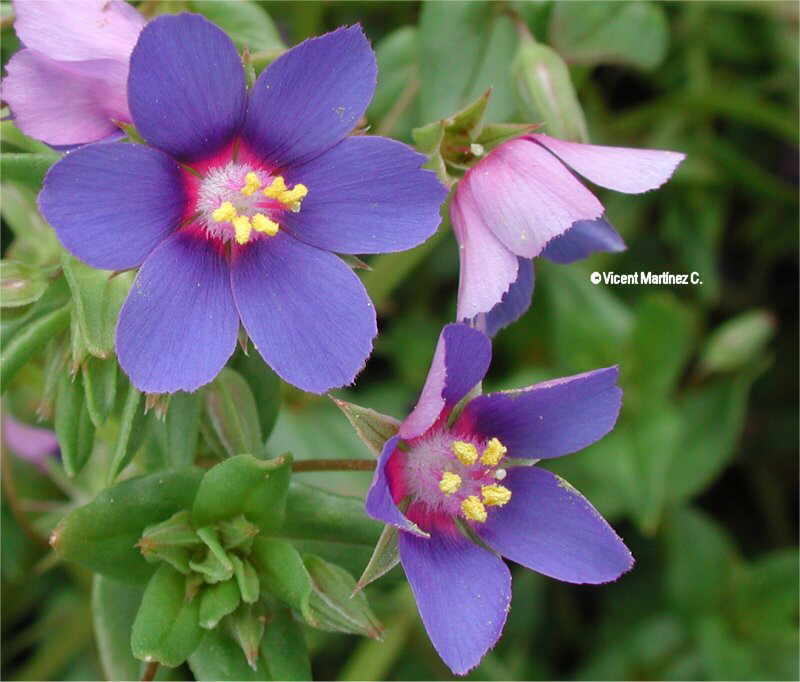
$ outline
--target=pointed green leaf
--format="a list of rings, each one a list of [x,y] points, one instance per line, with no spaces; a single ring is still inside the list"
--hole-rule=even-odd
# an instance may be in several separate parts
[[[199,624],[205,629],[214,629],[221,619],[233,612],[239,605],[241,600],[240,591],[236,581],[232,579],[216,584],[207,586],[200,595]]]
[[[208,631],[200,644],[188,659],[188,663],[197,681],[219,682],[221,680],[235,680],[241,682],[278,679],[271,677],[261,656],[255,671],[248,664],[240,646],[224,628],[220,627],[213,630]]]
[[[133,384],[129,384],[119,421],[119,429],[110,467],[108,480],[111,484],[123,469],[127,466],[141,443],[144,436],[144,412],[140,393]]]
[[[171,395],[166,414],[163,420],[154,420],[151,424],[151,432],[157,440],[160,448],[169,467],[176,468],[193,465],[195,459],[200,429],[200,420],[202,409],[202,400],[199,393],[186,393],[181,391]]]
[[[82,365],[82,374],[87,408],[92,422],[97,429],[104,424],[115,404],[117,384],[117,363],[114,357],[103,359],[91,357]]]
[[[259,581],[258,576],[252,564],[246,560],[242,560],[233,553],[231,559],[234,565],[234,574],[241,596],[243,602],[251,604],[258,600],[260,592]]]
[[[164,665],[175,667],[183,663],[199,644],[205,631],[198,624],[199,606],[199,599],[186,600],[186,578],[169,566],[163,565],[152,576],[145,590],[133,627],[131,637],[131,647],[135,657],[145,661],[156,661]]]
[[[209,386],[202,392],[206,411],[216,436],[229,456],[244,454],[259,455],[264,448],[257,407],[251,390],[244,378],[236,371],[225,368]]]
[[[445,122],[441,119],[412,130],[412,137],[418,151],[429,156],[437,153],[443,140],[445,131]]]
[[[386,441],[396,434],[400,424],[399,420],[371,409],[363,407],[346,401],[331,397],[336,406],[342,411],[356,431],[359,437],[376,456],[380,454]]]
[[[356,585],[355,591],[361,591],[368,585],[384,575],[397,565],[400,560],[397,540],[398,530],[395,526],[386,525],[375,547],[371,557]]]
[[[308,604],[312,589],[311,580],[300,555],[289,541],[277,539],[257,538],[254,543],[251,559],[259,575],[261,588],[303,614],[306,619],[310,614]]]
[[[40,268],[19,261],[3,260],[0,263],[0,307],[6,308],[23,306],[35,302],[43,295],[49,284],[46,272]]]
[[[65,371],[61,378],[56,398],[54,423],[65,471],[71,477],[79,473],[88,460],[94,445],[95,428],[91,419],[86,401],[81,376],[71,378]]]
[[[143,594],[143,589],[111,580],[101,575],[95,575],[93,579],[92,596],[92,609],[95,638],[100,659],[106,678],[110,680],[136,680],[141,678],[141,664],[133,656],[131,649],[131,631]]]
[[[252,391],[255,402],[261,429],[261,436],[263,440],[267,439],[271,433],[277,419],[281,404],[281,381],[263,360],[258,352],[252,350],[248,356],[243,353],[237,354],[233,364],[234,368],[242,375]]]
[[[262,657],[273,679],[278,680],[312,680],[309,657],[302,625],[294,619],[291,612],[286,609],[277,608],[272,610],[261,648]]]
[[[242,606],[227,619],[227,623],[246,658],[248,663],[253,670],[257,672],[259,659],[261,643],[265,628],[266,614],[261,604],[248,604]]]
[[[11,153],[5,152],[0,155],[0,173],[5,181],[16,181],[30,186],[38,190],[41,186],[44,176],[52,165],[61,157],[55,153]]]

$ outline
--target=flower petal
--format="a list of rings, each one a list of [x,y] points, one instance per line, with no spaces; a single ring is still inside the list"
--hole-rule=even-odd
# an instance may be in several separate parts
[[[532,134],[532,138],[555,154],[578,173],[597,185],[625,193],[640,193],[657,188],[669,179],[677,167],[685,158],[684,154],[671,151],[640,149],[583,144],[556,139],[543,134]]]
[[[434,233],[441,219],[438,208],[448,193],[432,171],[420,168],[426,158],[400,142],[376,136],[348,137],[311,161],[287,170],[285,174],[290,184],[302,183],[309,188],[309,195],[303,200],[301,212],[284,214],[283,223],[298,239],[317,247],[340,253],[377,253],[404,250],[420,244]]]
[[[39,198],[39,208],[46,219],[53,226],[60,241],[74,255],[91,266],[102,269],[121,270],[138,266],[156,246],[177,228],[185,205],[186,199],[178,165],[163,153],[142,145],[119,143],[85,146],[67,154],[48,171]]]
[[[603,208],[600,203],[557,158],[529,138],[517,138],[499,146],[465,175],[461,182],[471,194],[477,211],[498,239],[516,255],[531,258],[539,255],[549,241],[569,229],[575,221],[593,219],[602,216]]]
[[[488,313],[483,313],[474,318],[474,325],[492,338],[499,331],[519,319],[530,307],[534,286],[534,271],[532,261],[528,259],[519,258],[518,274],[516,279],[502,298]]]
[[[80,0],[43,2],[35,0],[14,0],[15,18],[14,27],[18,37],[24,45],[56,60],[74,61],[112,58],[126,63],[146,19],[132,6],[122,0]]]
[[[16,455],[31,462],[39,468],[46,471],[46,464],[48,459],[55,456],[59,453],[59,444],[54,432],[47,429],[35,427],[24,423],[17,420],[9,414],[3,413],[2,418],[2,436],[4,444]]]
[[[252,90],[244,131],[247,142],[266,160],[279,167],[303,163],[319,155],[344,138],[356,125],[372,97],[376,85],[377,71],[375,56],[360,26],[355,25],[304,41],[282,55],[261,73]]]
[[[365,509],[368,515],[375,519],[409,532],[423,536],[428,536],[405,516],[395,504],[390,488],[386,469],[393,454],[400,440],[399,436],[394,436],[386,442],[379,458],[371,485],[367,494],[365,505]]]
[[[317,393],[352,383],[371,352],[373,339],[377,332],[374,308],[361,282],[348,266],[333,254],[308,246],[282,230],[275,237],[258,239],[236,250],[232,267],[232,280],[235,299],[245,328],[264,359],[284,380],[306,391]]]
[[[142,32],[131,57],[128,91],[130,108],[136,128],[148,142],[182,161],[194,161],[211,156],[231,140],[241,127],[246,107],[245,75],[241,60],[231,39],[219,28],[201,16],[186,13],[175,16],[162,16],[150,22]]]
[[[25,49],[16,53],[7,63],[7,75],[2,82],[2,99],[7,101],[17,125],[26,135],[57,146],[89,143],[104,139],[121,131],[111,119],[129,122],[131,118],[127,105],[126,93],[127,65],[119,61],[107,59],[76,62],[58,62],[32,49]]]
[[[493,511],[486,523],[476,528],[478,535],[491,547],[506,557],[530,569],[562,581],[595,584],[613,581],[633,566],[634,561],[628,549],[610,526],[588,501],[568,483],[550,472],[537,467],[516,467],[509,470],[504,485],[513,491],[511,500],[504,506]]]
[[[494,234],[485,222],[468,186],[462,181],[458,185],[450,207],[452,225],[459,247],[460,266],[457,305],[457,320],[470,319],[481,313],[486,313],[499,303],[518,277],[518,259]]]
[[[493,647],[499,638],[505,623],[511,600],[511,575],[505,563],[494,554],[462,537],[437,533],[427,539],[400,532],[398,539],[400,557],[428,636],[442,659],[455,674],[463,675],[478,664],[489,649]]]
[[[191,232],[181,231],[167,239],[145,261],[122,308],[117,328],[116,348],[120,365],[140,391],[151,393],[171,393],[179,390],[193,391],[214,379],[235,349],[238,331],[238,318],[230,286],[230,269],[219,246]]]
[[[427,377],[419,399],[413,411],[401,424],[398,433],[403,439],[410,439],[422,434],[436,422],[444,410],[450,410],[476,385],[482,380],[488,369],[491,359],[491,342],[484,334],[464,324],[449,324],[441,332]]]
[[[623,251],[627,248],[622,238],[605,218],[600,218],[595,220],[579,221],[573,224],[568,231],[550,241],[540,255],[558,264],[568,264],[587,257],[596,251],[611,252],[618,252]]]
[[[472,430],[488,438],[497,437],[508,449],[508,454],[513,457],[552,458],[578,451],[599,440],[614,427],[621,405],[622,392],[616,385],[619,369],[615,366],[533,385],[525,389],[482,395],[471,401],[460,416],[457,427]]]

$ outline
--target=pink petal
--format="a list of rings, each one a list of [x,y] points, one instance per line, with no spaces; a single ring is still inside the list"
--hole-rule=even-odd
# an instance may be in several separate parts
[[[145,23],[144,17],[132,6],[122,0],[15,0],[14,5],[16,20],[14,25],[17,35],[25,46],[38,51],[56,60],[73,61],[104,59],[115,59],[126,62]]]
[[[490,227],[485,224],[471,194],[469,186],[462,182],[458,186],[450,208],[451,220],[459,247],[460,269],[456,320],[470,319],[476,315],[491,310],[501,299],[517,276],[518,260],[493,234]]]
[[[593,145],[564,141],[540,134],[530,136],[555,154],[578,173],[597,185],[622,192],[635,194],[654,189],[665,183],[685,157],[682,153],[667,151]]]
[[[127,64],[109,59],[102,59],[79,62],[58,62],[34,50],[26,49],[15,54],[7,64],[7,75],[2,84],[2,99],[7,101],[18,126],[25,134],[53,145],[81,144],[100,140],[118,131],[111,119],[130,121],[126,98]]]
[[[602,205],[557,158],[530,138],[518,138],[501,145],[465,175],[461,182],[461,189],[470,193],[475,212],[481,216],[482,221],[513,254],[527,258],[538,256],[549,241],[567,230],[577,221],[598,218],[604,213]]]

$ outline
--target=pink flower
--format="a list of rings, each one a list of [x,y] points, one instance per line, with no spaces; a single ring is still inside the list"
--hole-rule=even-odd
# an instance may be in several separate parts
[[[624,249],[624,242],[603,216],[604,208],[597,198],[576,178],[576,173],[603,187],[634,194],[654,189],[666,182],[684,157],[682,153],[591,145],[559,140],[543,134],[534,134],[501,144],[470,170],[458,184],[450,209],[452,222],[460,250],[460,277],[457,312],[457,320],[469,320],[491,335],[520,316],[529,307],[533,284],[531,259],[541,255],[560,263],[572,262],[594,251],[618,251]]]
[[[121,0],[15,0],[15,30],[24,47],[7,63],[7,74],[2,84],[2,98],[8,103],[17,125],[26,134],[54,146],[64,146],[86,144],[122,134],[114,120],[130,123],[131,118],[127,102],[128,60],[145,20],[134,7]]]

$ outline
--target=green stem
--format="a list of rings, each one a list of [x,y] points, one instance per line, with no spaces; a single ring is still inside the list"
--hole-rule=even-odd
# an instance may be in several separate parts
[[[295,461],[292,464],[292,472],[298,472],[333,471],[373,471],[376,466],[376,460],[354,459],[313,459],[309,460]]]

